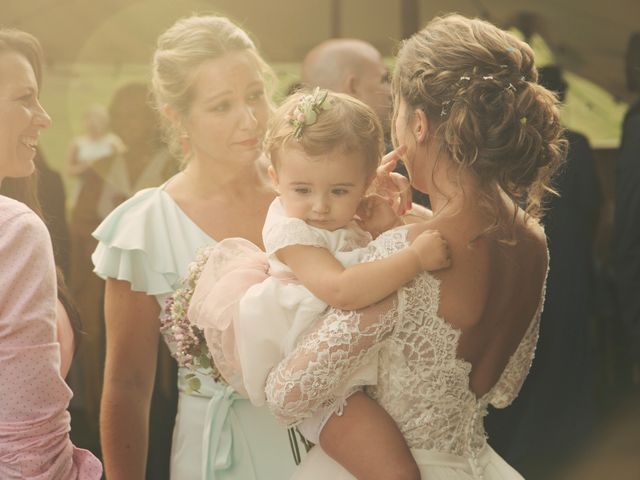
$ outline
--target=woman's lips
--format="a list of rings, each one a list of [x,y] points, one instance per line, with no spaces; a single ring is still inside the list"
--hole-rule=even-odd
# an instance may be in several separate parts
[[[252,139],[247,139],[242,141],[236,142],[237,144],[248,147],[254,147],[258,145],[258,139],[256,138],[250,138]]]

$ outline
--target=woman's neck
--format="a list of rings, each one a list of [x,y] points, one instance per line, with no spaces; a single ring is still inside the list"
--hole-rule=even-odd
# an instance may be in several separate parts
[[[501,189],[496,185],[488,187],[481,185],[477,177],[471,172],[464,170],[460,170],[452,163],[448,163],[448,168],[437,169],[433,176],[428,182],[429,188],[428,192],[434,217],[448,218],[467,232],[468,241],[472,242],[488,229],[501,220],[507,225],[517,212],[517,207]],[[494,208],[487,209],[487,201],[491,202]],[[506,231],[507,236],[511,233]]]
[[[427,190],[434,215],[438,215],[445,209],[458,209],[464,206],[465,198],[473,198],[478,187],[477,182],[469,172],[461,171],[452,162],[447,159],[441,158],[435,166],[433,171],[426,180],[428,188]]]
[[[267,185],[264,175],[261,175],[259,162],[244,165],[236,169],[229,168],[228,164],[222,165],[199,161],[195,157],[187,165],[183,171],[184,181],[193,196],[204,198],[218,195],[223,197],[236,199],[254,195],[260,190],[266,189]]]

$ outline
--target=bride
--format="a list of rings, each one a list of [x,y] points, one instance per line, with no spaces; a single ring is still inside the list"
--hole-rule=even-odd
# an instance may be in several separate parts
[[[358,312],[332,310],[269,375],[266,392],[272,412],[290,426],[313,414],[317,408],[339,403],[336,394],[342,381],[372,352],[379,352],[378,384],[366,392],[388,411],[402,432],[420,468],[422,478],[455,479],[518,479],[523,478],[488,446],[482,420],[489,404],[505,408],[517,395],[532,362],[537,339],[548,261],[545,235],[540,223],[542,194],[550,190],[550,178],[566,153],[554,96],[536,83],[537,75],[530,46],[485,21],[452,15],[434,20],[403,44],[398,56],[393,83],[395,101],[394,130],[396,143],[408,146],[405,161],[413,187],[429,195],[434,215],[428,221],[387,231],[370,244],[368,255],[371,260],[391,255],[426,229],[438,229],[449,243],[454,266],[436,274],[424,273],[382,303]],[[299,468],[295,478],[353,478],[316,445]],[[349,434],[333,440],[348,448],[358,448],[360,429],[351,429]],[[368,471],[352,472],[359,478],[376,478],[376,458],[371,458]],[[332,436],[330,423],[321,435]]]

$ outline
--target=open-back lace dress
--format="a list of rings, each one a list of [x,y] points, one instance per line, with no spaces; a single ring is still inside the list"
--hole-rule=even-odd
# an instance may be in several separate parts
[[[378,384],[367,388],[368,394],[387,410],[400,428],[420,467],[423,479],[522,479],[520,475],[493,451],[487,443],[483,422],[489,404],[502,408],[508,406],[516,397],[530,368],[538,336],[539,321],[544,295],[542,290],[539,306],[520,343],[497,382],[487,393],[478,398],[469,386],[471,365],[456,355],[461,332],[438,316],[440,281],[426,272],[400,290],[393,298],[360,312],[331,311],[317,327],[301,341],[293,352],[270,373],[266,390],[268,403],[276,416],[290,425],[298,423],[319,408],[340,402],[341,381],[373,355],[379,356]],[[294,478],[313,479],[318,478],[347,479],[352,477],[317,446],[311,450]],[[370,244],[369,260],[383,258],[407,246],[407,230],[403,228],[387,232]]]

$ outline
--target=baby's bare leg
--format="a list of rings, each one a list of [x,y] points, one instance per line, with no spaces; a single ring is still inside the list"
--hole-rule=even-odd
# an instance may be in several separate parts
[[[362,392],[357,392],[348,398],[343,415],[332,415],[320,433],[320,444],[325,452],[345,468],[359,480],[420,480],[420,474],[416,463],[401,433],[393,420],[384,409]]]

